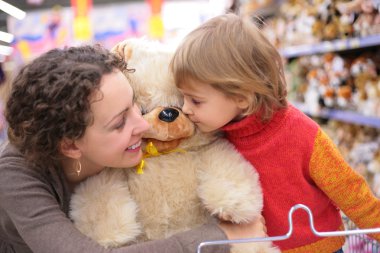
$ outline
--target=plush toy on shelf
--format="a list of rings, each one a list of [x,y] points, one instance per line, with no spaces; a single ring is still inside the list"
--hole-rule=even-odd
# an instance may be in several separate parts
[[[367,113],[368,100],[369,82],[377,78],[377,74],[376,67],[374,62],[368,54],[363,54],[354,59],[350,68],[350,73],[354,81],[355,89],[355,93],[353,94],[353,98],[354,102],[357,107],[358,112],[365,114]]]
[[[244,223],[260,217],[263,206],[263,198],[257,172],[226,140],[215,134],[201,134],[190,120],[180,110],[183,100],[174,83],[169,67],[172,52],[159,43],[145,39],[129,39],[119,43],[113,50],[120,55],[134,71],[125,73],[135,93],[136,103],[141,108],[144,117],[152,127],[144,136],[145,155],[142,163],[136,168],[116,169],[112,168],[90,178],[79,185],[72,198],[71,209],[71,216],[78,229],[88,236],[106,247],[114,247],[143,241],[166,238],[176,233],[202,225],[212,218],[216,218],[237,223]],[[230,252],[239,253],[280,253],[270,242],[247,244],[234,244]]]
[[[380,117],[380,78],[378,77],[374,77],[372,78],[367,80],[365,84],[364,83],[364,88],[366,95],[366,99],[363,106],[365,108],[362,113],[365,115],[370,116]]]
[[[307,79],[308,87],[305,93],[305,99],[306,111],[312,115],[316,116],[320,113],[321,109],[321,102],[326,91],[326,88],[328,84],[328,81],[326,72],[321,68],[315,68],[311,70],[310,70],[307,75]]]
[[[338,1],[337,5],[337,9],[342,13],[355,13],[360,12],[362,8],[361,7],[362,3],[366,0],[353,0],[351,1]]]
[[[328,20],[328,21],[325,25],[324,29],[322,30],[324,31],[323,36],[323,40],[331,40],[338,39],[340,34],[340,20],[337,16],[333,15],[331,15]]]
[[[363,37],[367,36],[371,34],[372,27],[375,20],[374,18],[375,18],[374,14],[372,12],[368,13],[366,12],[362,12],[356,20],[353,25],[354,31],[355,36],[359,37]]]
[[[355,16],[353,13],[347,14],[349,13],[343,13],[339,18],[339,38],[343,39],[350,38],[354,36],[354,24]]]
[[[358,16],[353,24],[355,36],[362,37],[374,34],[378,34],[380,31],[380,18],[379,13],[380,5],[380,1],[376,0],[356,0],[352,1],[339,1],[337,4],[337,8],[342,15],[353,14]]]
[[[353,109],[352,100],[352,91],[353,89],[351,81],[350,83],[349,63],[343,57],[336,53],[327,53],[322,56],[324,62],[323,67],[326,72],[328,76],[329,82],[329,86],[334,92],[334,96],[335,100],[334,102],[334,106],[343,109]]]

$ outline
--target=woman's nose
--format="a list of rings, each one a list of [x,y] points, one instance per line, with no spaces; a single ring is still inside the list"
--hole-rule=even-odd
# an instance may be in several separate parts
[[[175,120],[179,115],[179,111],[175,108],[164,108],[159,114],[158,116],[161,121],[167,122],[171,122],[175,121]]]
[[[136,135],[141,134],[145,132],[150,129],[150,125],[145,119],[141,117],[141,118],[134,130],[133,133],[134,134]]]
[[[150,124],[143,118],[139,109],[137,109],[136,112],[135,122],[135,126],[133,132],[134,135],[137,135],[145,132],[150,129]]]

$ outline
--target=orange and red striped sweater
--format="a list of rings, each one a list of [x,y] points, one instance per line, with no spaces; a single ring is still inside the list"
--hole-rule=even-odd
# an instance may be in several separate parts
[[[351,168],[345,161],[331,140],[316,123],[290,104],[286,109],[276,112],[270,122],[262,123],[256,115],[249,116],[238,122],[230,123],[223,128],[227,138],[248,161],[255,167],[259,174],[264,196],[264,206],[263,215],[266,220],[267,231],[269,236],[279,236],[284,235],[289,231],[288,213],[292,206],[299,204],[304,204],[312,210],[316,230],[321,232],[330,231],[335,231],[343,229],[340,209],[361,228],[380,227],[380,200],[373,195],[365,179]],[[315,253],[326,252],[334,252],[342,247],[345,237],[317,237],[311,232],[307,214],[304,210],[297,210],[293,215],[293,234],[288,240],[274,242],[284,252],[290,253],[301,252]],[[375,239],[380,240],[380,234],[371,234]]]

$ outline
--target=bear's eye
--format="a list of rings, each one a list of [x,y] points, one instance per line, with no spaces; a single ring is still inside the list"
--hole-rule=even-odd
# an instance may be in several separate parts
[[[140,111],[142,115],[145,115],[147,112],[147,110],[141,106],[139,106]]]

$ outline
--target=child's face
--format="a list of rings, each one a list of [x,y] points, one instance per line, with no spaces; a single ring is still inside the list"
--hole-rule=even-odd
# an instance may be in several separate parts
[[[82,154],[81,161],[85,161],[94,168],[100,169],[105,166],[110,167],[131,167],[139,163],[142,157],[142,152],[140,147],[142,135],[149,127],[148,123],[142,118],[141,113],[137,106],[133,101],[133,91],[126,77],[119,71],[102,76],[100,92],[96,92],[92,97],[94,102],[91,103],[91,109],[94,119],[93,125],[88,126],[83,137],[75,142]]]
[[[193,121],[202,132],[211,132],[219,129],[228,123],[240,116],[242,112],[246,107],[246,103],[229,98],[225,94],[208,84],[193,80],[189,80],[185,85],[181,86],[180,91],[184,97],[184,104],[182,108],[183,112]]]

